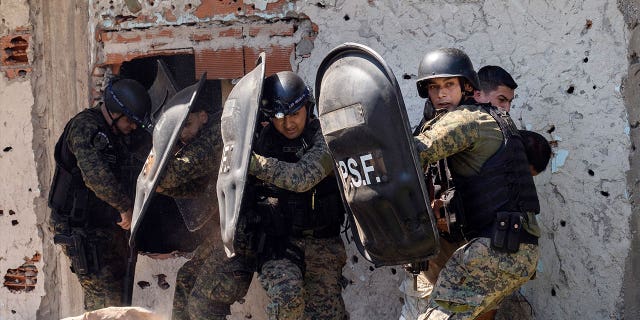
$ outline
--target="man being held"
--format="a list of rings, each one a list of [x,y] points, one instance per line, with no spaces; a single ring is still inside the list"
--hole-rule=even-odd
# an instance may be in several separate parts
[[[475,100],[479,103],[488,103],[495,107],[503,110],[508,113],[515,94],[515,90],[518,86],[510,74],[502,68],[498,66],[487,65],[478,70],[479,88],[474,95]]]

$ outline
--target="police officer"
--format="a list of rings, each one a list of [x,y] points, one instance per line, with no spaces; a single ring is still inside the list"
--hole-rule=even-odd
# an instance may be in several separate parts
[[[270,299],[267,311],[269,319],[343,319],[347,317],[339,283],[346,258],[345,250],[339,234],[344,215],[344,210],[340,197],[336,179],[333,175],[333,162],[320,130],[319,120],[312,115],[313,99],[310,91],[301,78],[293,72],[280,72],[266,78],[264,82],[261,109],[270,120],[268,124],[262,129],[254,146],[249,172],[254,178],[252,191],[255,198],[253,209],[258,219],[258,225],[253,231],[258,259],[259,279]]]
[[[121,305],[128,250],[126,230],[130,228],[133,203],[130,185],[134,184],[123,172],[124,159],[130,155],[124,138],[143,125],[146,116],[150,109],[150,99],[144,87],[139,82],[129,79],[111,81],[104,92],[103,101],[96,106],[82,111],[69,121],[55,147],[56,169],[49,196],[49,204],[52,209],[51,221],[55,230],[55,243],[63,245],[65,254],[72,260],[72,271],[76,273],[84,290],[86,310],[93,310],[104,307]]]
[[[216,180],[222,146],[220,131],[220,113],[209,114],[205,103],[199,99],[192,108],[180,133],[180,138],[174,150],[156,190],[159,193],[172,197],[188,206],[189,199],[200,201],[206,198],[205,210],[196,209],[195,214],[207,216],[194,217],[195,222],[207,220],[195,233],[200,243],[192,254],[192,258],[181,267],[177,275],[173,306],[172,319],[205,319],[223,320],[230,312],[230,305],[245,296],[248,290],[254,270],[250,263],[243,263],[240,257],[228,259],[222,249],[218,221],[216,194],[212,189]],[[182,206],[180,210],[188,210]]]
[[[446,232],[457,230],[463,235],[460,248],[453,242],[442,241],[444,250],[453,253],[442,266],[435,283],[424,272],[417,276],[428,291],[422,298],[428,300],[426,306],[420,306],[418,319],[482,319],[484,313],[495,308],[501,300],[529,280],[534,271],[539,255],[537,243],[540,234],[535,215],[540,211],[534,184],[528,166],[523,144],[517,130],[508,115],[489,105],[476,104],[473,99],[474,91],[479,89],[478,79],[468,56],[460,50],[448,48],[435,50],[426,54],[420,64],[417,85],[419,95],[430,100],[436,111],[433,119],[425,121],[414,139],[423,165],[435,164],[448,168],[449,176],[455,187],[460,206],[455,210],[465,225],[447,225]],[[443,205],[455,205],[455,200]],[[433,210],[439,215],[440,210]]]

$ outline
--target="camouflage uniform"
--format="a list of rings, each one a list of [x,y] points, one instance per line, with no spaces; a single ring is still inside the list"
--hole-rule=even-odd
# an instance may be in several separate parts
[[[439,275],[423,273],[418,276],[418,282],[423,283],[421,299],[429,300],[425,303],[418,303],[409,298],[408,302],[418,306],[420,315],[417,319],[473,319],[483,313],[496,308],[500,301],[530,279],[535,269],[539,254],[537,245],[521,243],[518,253],[511,254],[497,251],[491,248],[489,238],[473,238],[467,243],[452,244],[447,242],[442,242],[443,250],[440,257],[445,258],[453,252],[452,257],[446,261]],[[418,151],[423,164],[434,163],[441,159],[448,158],[451,170],[461,176],[471,176],[477,174],[488,159],[497,152],[503,141],[502,132],[493,117],[479,106],[473,105],[463,105],[450,112],[439,110],[435,118],[425,123],[416,139]],[[534,213],[527,213],[528,221],[523,226],[531,235],[540,236]],[[404,319],[415,319],[415,315],[406,313]],[[405,292],[410,296],[416,296],[415,292],[408,291],[405,284]],[[464,245],[456,250],[456,246]]]
[[[346,319],[347,315],[341,293],[340,281],[343,267],[346,261],[346,253],[340,236],[317,238],[310,235],[304,235],[300,237],[292,237],[291,242],[304,252],[304,261],[306,268],[304,275],[299,266],[288,259],[270,260],[262,264],[259,279],[271,300],[267,308],[268,319]],[[249,172],[260,180],[286,190],[297,192],[304,192],[311,189],[333,172],[333,162],[321,132],[318,128],[312,138],[312,147],[305,152],[297,162],[288,162],[255,154],[250,164]],[[305,130],[309,129],[311,123],[311,119]]]
[[[245,295],[250,284],[253,269],[239,277],[236,270],[244,266],[238,266],[238,262],[227,259],[221,244],[215,187],[222,146],[219,115],[209,115],[209,120],[200,130],[197,137],[187,145],[179,145],[173,156],[169,161],[163,176],[158,185],[160,189],[159,193],[175,198],[177,202],[193,200],[206,202],[206,213],[208,221],[197,231],[200,243],[192,254],[192,258],[181,267],[177,276],[173,307],[172,319],[225,319],[231,304]]]
[[[72,227],[82,230],[85,235],[85,245],[95,247],[99,262],[99,269],[88,274],[77,275],[84,290],[84,299],[85,309],[92,310],[110,306],[120,306],[124,285],[124,276],[127,268],[128,242],[127,232],[115,224],[120,218],[119,212],[124,212],[132,208],[132,202],[126,190],[126,181],[118,171],[122,164],[121,160],[128,152],[126,146],[120,137],[113,134],[98,106],[81,112],[69,121],[59,142],[60,152],[75,158],[75,165],[80,171],[84,185],[92,192],[88,195],[86,216],[80,225]],[[54,210],[52,219],[57,233],[68,232],[65,228],[71,228],[67,221],[59,219],[59,213]],[[56,157],[59,166],[65,165]],[[70,254],[65,248],[65,254]]]

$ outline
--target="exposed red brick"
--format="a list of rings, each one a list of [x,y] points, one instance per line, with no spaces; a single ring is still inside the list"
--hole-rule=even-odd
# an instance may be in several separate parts
[[[242,38],[243,34],[242,27],[226,27],[218,29],[220,30],[218,34],[221,37],[225,37]]]
[[[190,40],[193,41],[197,42],[204,41],[208,41],[212,39],[212,35],[210,33],[206,33],[204,34],[194,34],[190,35]]]
[[[156,18],[155,16],[150,16],[142,14],[140,15],[138,15],[133,21],[140,23],[155,23],[157,19]]]
[[[40,254],[38,252],[30,259],[25,256],[25,263],[15,269],[8,269],[4,277],[4,286],[8,288],[10,291],[15,292],[23,291],[28,292],[34,289],[37,283],[38,270],[35,263],[40,261]]]
[[[285,8],[289,2],[294,2],[290,0],[281,0],[272,3],[268,3],[265,10],[260,10],[256,9],[254,5],[246,5],[246,15],[256,15],[256,13],[264,13],[273,14],[277,15],[285,13]]]
[[[195,53],[195,69],[196,77],[199,77],[203,72],[207,72],[207,79],[229,79],[238,78],[244,75],[244,56],[242,48],[227,48],[229,49],[213,50],[203,50]]]
[[[291,56],[294,49],[294,45],[290,45],[288,46],[273,46],[262,48],[253,48],[245,47],[245,65],[247,66],[245,72],[248,72],[252,70],[259,55],[259,53],[264,51],[266,54],[265,77],[280,71],[291,71]]]
[[[139,42],[143,39],[142,38],[140,34],[132,34],[120,32],[117,32],[112,40],[117,43],[132,43]]]
[[[173,12],[170,8],[165,8],[163,11],[163,15],[166,21],[171,22],[176,22],[177,20],[177,18]]]
[[[243,12],[245,6],[242,0],[232,1],[234,0],[202,0],[201,4],[195,9],[194,15],[200,19],[211,18],[215,16],[224,15],[235,14]]]
[[[135,51],[127,52],[126,54],[118,53],[110,53],[106,54],[105,60],[100,62],[96,65],[97,67],[110,66],[113,70],[113,66],[122,64],[123,62],[130,61],[136,58],[141,58],[155,56],[173,55],[184,54],[193,54],[193,51],[190,49],[172,49],[174,50],[169,50],[147,51],[143,52]],[[114,71],[115,75],[118,73]],[[119,69],[119,65],[117,68]]]
[[[0,66],[28,66],[29,64],[27,52],[31,36],[30,34],[18,34],[14,33],[0,38]]]
[[[292,36],[294,33],[294,25],[283,22],[278,22],[278,23],[259,25],[249,25],[249,36],[254,37],[260,35],[266,35],[270,37],[275,36]]]
[[[162,28],[157,32],[156,37],[173,37],[173,30],[170,28]]]
[[[312,22],[312,28],[313,32],[317,34],[319,31],[319,26],[315,23]]]
[[[9,80],[14,79],[19,77],[23,77],[27,75],[32,72],[32,68],[30,67],[2,67],[0,70],[4,71],[6,76]]]

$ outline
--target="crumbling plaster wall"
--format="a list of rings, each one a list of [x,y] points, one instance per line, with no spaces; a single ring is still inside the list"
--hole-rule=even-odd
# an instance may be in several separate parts
[[[34,103],[34,96],[31,75],[23,67],[18,75],[17,65],[23,66],[23,58],[33,62],[33,52],[22,43],[29,40],[31,27],[29,6],[27,0],[0,0],[0,37],[3,45],[0,64],[0,171],[3,182],[0,186],[0,261],[0,273],[3,284],[0,288],[0,319],[33,319],[44,294],[43,284],[46,278],[41,257],[43,250],[41,235],[36,227],[37,219],[35,215],[34,199],[40,192],[36,170],[33,148],[33,131],[31,114]]]
[[[630,220],[630,229],[632,236],[630,252],[635,253],[640,252],[640,210],[640,193],[637,189],[640,185],[640,171],[638,167],[640,163],[640,153],[637,148],[640,144],[640,73],[640,66],[638,57],[640,56],[640,30],[637,25],[640,20],[640,0],[618,1],[618,6],[623,13],[626,24],[630,31],[630,37],[628,45],[628,55],[629,65],[627,78],[623,85],[623,91],[629,117],[631,144],[630,161],[632,169],[628,171],[627,175],[633,214]],[[640,281],[640,277],[637,271],[640,267],[640,254],[628,254],[624,277],[624,312],[625,318],[630,319],[640,318],[640,291],[635,284]]]
[[[523,288],[539,319],[606,318],[634,318],[638,311],[638,292],[633,271],[639,260],[632,248],[638,248],[637,218],[633,218],[630,198],[637,196],[637,164],[630,166],[631,137],[636,139],[635,109],[637,94],[621,85],[628,72],[627,46],[634,23],[625,24],[621,11],[635,6],[636,1],[595,1],[514,2],[501,0],[417,0],[221,1],[227,8],[219,12],[210,11],[215,1],[94,1],[71,4],[48,1],[32,1],[30,14],[28,1],[2,0],[0,4],[0,36],[35,21],[36,46],[32,58],[37,78],[0,79],[0,114],[2,121],[1,147],[11,144],[13,149],[0,153],[0,169],[10,183],[0,187],[0,206],[14,207],[15,217],[24,212],[24,220],[12,227],[6,210],[0,221],[1,243],[0,271],[20,266],[23,257],[44,249],[44,262],[58,252],[47,241],[51,236],[41,227],[46,209],[44,200],[52,172],[52,146],[66,120],[90,101],[89,68],[100,59],[94,32],[99,21],[111,19],[130,29],[153,27],[157,25],[192,25],[206,22],[233,24],[239,12],[253,12],[255,17],[275,20],[306,15],[318,30],[312,42],[298,38],[297,49],[304,49],[305,54],[291,54],[292,66],[313,86],[318,65],[328,51],[343,42],[354,41],[369,45],[384,57],[396,74],[413,124],[419,121],[422,104],[415,91],[417,66],[423,53],[434,48],[448,46],[462,48],[470,55],[475,65],[498,64],[512,72],[520,85],[511,114],[521,126],[542,133],[553,142],[555,155],[551,167],[536,179],[542,207],[540,221],[543,231],[541,246],[543,252],[536,279]],[[373,268],[354,252],[352,243],[345,275],[350,282],[344,291],[346,303],[353,319],[391,319],[397,317],[401,301],[397,289],[403,271],[398,268]],[[2,287],[0,319],[33,319],[44,289],[40,285],[29,293],[9,293]],[[38,318],[50,319],[74,310],[57,311],[56,290],[65,288],[71,296],[78,292],[62,277],[49,283]],[[47,276],[65,267],[49,262]],[[140,11],[133,14],[127,4],[140,3]],[[280,6],[277,12],[269,11],[275,4]],[[35,160],[40,183],[36,182]],[[37,239],[45,239],[45,249],[41,244]],[[102,9],[87,8],[102,4]],[[263,315],[253,314],[255,320]]]

